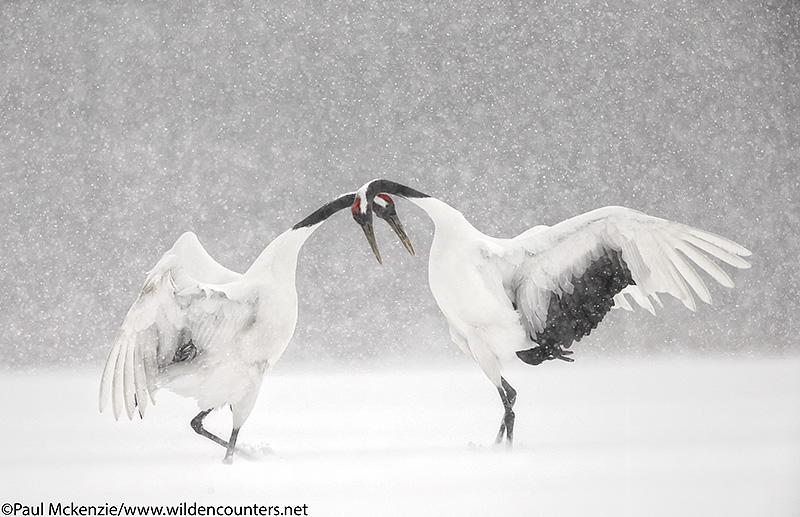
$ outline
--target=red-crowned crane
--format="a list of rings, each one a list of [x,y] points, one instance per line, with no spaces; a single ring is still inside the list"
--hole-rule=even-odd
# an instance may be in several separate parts
[[[681,300],[688,309],[696,310],[693,292],[704,302],[711,303],[709,290],[688,259],[724,286],[733,287],[732,279],[709,256],[740,269],[751,265],[740,257],[752,254],[746,248],[718,235],[621,207],[604,207],[572,218],[551,227],[536,226],[511,239],[493,238],[475,229],[459,211],[440,200],[398,183],[387,180],[373,180],[357,191],[353,207],[353,218],[363,227],[371,221],[373,211],[390,203],[392,194],[404,197],[424,210],[433,221],[435,227],[429,261],[429,281],[431,292],[448,322],[452,339],[463,352],[474,359],[497,388],[505,410],[495,443],[513,443],[515,391],[502,375],[501,362],[515,356],[533,366],[552,359],[571,361],[569,347],[590,333],[615,304],[631,310],[627,296],[654,314],[653,301],[660,304],[658,293],[667,293]],[[377,251],[374,234],[364,229],[371,246]]]
[[[350,192],[323,206],[272,241],[244,274],[234,272],[217,263],[206,251],[192,232],[184,233],[149,272],[141,292],[124,319],[108,356],[100,384],[99,402],[101,413],[111,400],[114,417],[118,419],[124,408],[131,420],[136,410],[143,417],[149,399],[154,402],[154,393],[162,387],[196,400],[201,411],[191,422],[191,427],[199,434],[226,448],[225,463],[232,461],[239,431],[254,407],[265,371],[276,363],[284,352],[295,330],[298,308],[295,274],[300,248],[317,228],[334,213],[353,204],[355,195]],[[203,428],[203,420],[212,410],[229,404],[232,412],[232,432],[227,442]],[[383,204],[376,213],[390,224],[404,242],[408,242],[392,204]]]

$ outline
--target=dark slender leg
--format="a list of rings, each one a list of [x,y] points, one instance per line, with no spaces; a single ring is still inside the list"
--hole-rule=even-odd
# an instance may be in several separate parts
[[[227,448],[229,447],[229,442],[226,441],[209,432],[203,428],[202,423],[204,419],[213,409],[208,409],[210,410],[201,411],[197,416],[192,419],[191,424],[192,429],[198,434],[207,438]]]
[[[505,421],[505,415],[501,420],[500,428],[495,441],[495,444],[498,444],[502,442],[504,437],[506,428]]]
[[[228,442],[226,455],[223,460],[223,462],[228,464],[232,463],[233,459],[233,455],[235,450],[235,445],[238,437],[239,429],[234,428],[232,430],[230,438]]]
[[[506,425],[506,437],[508,446],[511,446],[513,442],[513,435],[515,419],[515,414],[513,411],[513,407],[515,403],[517,395],[516,391],[505,379],[501,377],[502,384],[507,396],[508,404],[504,418]]]
[[[505,379],[501,377],[501,386],[497,388],[504,407],[504,413],[495,443],[502,443],[504,437],[506,438],[506,442],[509,447],[513,444],[513,431],[515,419],[515,415],[513,411],[513,407],[516,400],[517,393],[509,383]]]

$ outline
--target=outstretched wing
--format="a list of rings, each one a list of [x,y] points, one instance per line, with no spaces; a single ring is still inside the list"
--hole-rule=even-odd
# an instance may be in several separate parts
[[[193,279],[208,284],[225,284],[239,279],[241,275],[223,266],[213,259],[200,243],[196,235],[192,232],[184,232],[167,253],[177,255],[180,264]]]
[[[253,302],[229,296],[241,276],[216,264],[200,245],[193,234],[184,234],[170,251],[165,253],[147,277],[141,292],[124,319],[110,351],[101,380],[100,393],[100,410],[104,411],[110,399],[115,418],[119,418],[123,406],[131,419],[137,407],[141,416],[146,411],[148,396],[152,402],[160,371],[173,364],[192,361],[199,354],[232,338],[246,320],[254,318],[255,306]],[[211,284],[198,281],[190,272],[190,267],[197,274],[206,274],[206,278],[231,281],[225,284]]]
[[[620,207],[606,207],[572,218],[550,228],[538,227],[511,240],[512,247],[524,251],[510,281],[509,292],[530,337],[547,348],[568,347],[594,329],[615,302],[623,308],[632,308],[623,295],[630,295],[635,302],[653,312],[652,299],[659,303],[658,293],[667,293],[679,299],[692,311],[696,306],[692,291],[704,302],[711,303],[711,295],[703,280],[691,264],[695,264],[720,283],[728,287],[734,286],[731,278],[709,256],[739,268],[747,268],[750,264],[740,257],[751,255],[748,250],[730,240],[701,230]]]

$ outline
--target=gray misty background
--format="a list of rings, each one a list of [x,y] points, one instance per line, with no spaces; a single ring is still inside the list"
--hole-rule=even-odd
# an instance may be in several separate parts
[[[549,224],[603,205],[619,204],[723,234],[753,250],[752,270],[727,268],[738,286],[732,291],[713,285],[714,303],[693,314],[671,299],[660,314],[613,312],[593,335],[573,348],[579,361],[584,354],[785,354],[797,352],[800,226],[800,4],[792,1],[648,1],[592,2],[496,1],[492,2],[208,1],[135,2],[90,0],[73,2],[3,2],[0,8],[0,155],[0,366],[100,363],[148,271],[183,231],[193,230],[214,258],[231,268],[243,272],[268,242],[323,203],[376,177],[392,178],[450,202],[487,234],[510,237],[536,224]],[[307,242],[297,267],[301,317],[284,361],[329,362],[438,357],[456,353],[427,285],[427,258],[433,224],[412,204],[399,200],[399,210],[419,256],[409,257],[385,225],[377,229],[386,265],[379,266],[347,211],[337,214]]]

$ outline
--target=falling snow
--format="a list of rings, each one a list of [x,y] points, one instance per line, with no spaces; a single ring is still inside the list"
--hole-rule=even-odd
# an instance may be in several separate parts
[[[352,5],[348,2],[252,4],[248,2],[9,3],[3,6],[1,132],[3,250],[0,274],[6,292],[1,313],[0,359],[5,365],[100,361],[147,271],[183,231],[193,230],[217,260],[242,272],[271,239],[328,200],[375,177],[387,176],[449,201],[489,235],[512,236],[536,224],[549,224],[602,205],[623,205],[722,234],[755,251],[753,270],[736,273],[737,290],[713,292],[717,305],[688,316],[668,308],[663,318],[616,316],[593,345],[617,351],[643,346],[649,351],[713,350],[761,353],[796,349],[798,298],[779,295],[800,288],[794,257],[800,246],[800,153],[800,10],[793,2],[754,3],[729,1],[724,5],[685,1],[625,5],[429,2]],[[285,359],[347,358],[440,353],[445,347],[419,350],[418,339],[432,334],[448,342],[446,330],[424,283],[431,224],[411,205],[399,207],[421,256],[405,258],[396,243],[386,245],[386,266],[374,264],[358,230],[343,213],[315,236],[302,254],[299,275],[301,313],[296,338]],[[368,300],[354,294],[365,288],[373,293]]]
[[[671,301],[657,314],[612,312],[592,335],[574,347],[577,363],[523,370],[549,391],[566,381],[548,372],[600,361],[698,360],[720,375],[716,361],[734,361],[741,376],[751,360],[768,379],[770,366],[797,374],[800,220],[800,4],[786,1],[460,2],[234,1],[161,2],[76,0],[72,2],[4,2],[0,7],[0,286],[0,364],[6,421],[29,425],[49,413],[38,383],[58,392],[61,374],[73,396],[57,414],[67,438],[54,442],[51,427],[32,434],[52,450],[4,432],[2,454],[27,473],[46,473],[48,457],[78,477],[83,458],[66,454],[77,429],[103,438],[88,464],[132,461],[124,447],[146,450],[147,435],[107,423],[108,415],[91,415],[102,362],[149,269],[184,231],[194,231],[214,258],[233,270],[244,271],[268,242],[321,205],[377,176],[391,178],[448,201],[486,234],[507,237],[605,205],[626,206],[723,235],[753,250],[752,269],[731,271],[735,289],[712,288],[713,304],[691,313]],[[398,210],[418,254],[409,257],[387,228],[377,228],[385,265],[377,265],[360,231],[346,213],[336,215],[303,247],[298,268],[299,317],[296,335],[275,373],[344,372],[395,363],[465,365],[475,369],[474,388],[491,398],[493,389],[451,342],[445,322],[427,287],[427,260],[433,225],[413,204],[398,201]],[[532,477],[552,489],[541,453],[559,469],[601,472],[600,462],[616,461],[611,478],[630,482],[630,471],[656,482],[673,466],[666,432],[628,449],[614,438],[581,442],[585,456],[536,427],[563,410],[588,408],[578,392],[544,408],[528,393],[531,435],[517,457],[449,449],[433,458],[456,462],[461,476],[470,463],[514,463],[513,495],[523,492],[521,458],[537,462]],[[413,461],[431,447],[459,447],[486,434],[472,429],[444,444],[384,437],[378,454],[315,435],[322,449],[286,438],[264,482],[296,463],[322,464],[352,453],[363,467],[377,454],[402,464],[398,490],[417,467]],[[797,423],[763,409],[759,418],[793,428],[794,441],[781,438],[766,456],[747,448],[750,479],[759,480],[767,458],[792,458],[781,472],[798,478]],[[193,437],[164,414],[153,414],[151,438],[181,444],[168,462],[170,470],[197,453],[182,444]],[[724,447],[699,459],[682,448],[686,462],[709,460],[690,480],[706,484],[717,460],[733,461]],[[258,419],[242,433],[269,438],[282,433],[278,408],[266,407],[258,417],[273,427],[260,433]],[[708,424],[716,429],[743,417],[733,395],[718,394],[730,411]],[[677,422],[701,423],[702,411],[677,408],[688,400],[666,398]],[[156,453],[135,457],[135,468],[145,472],[162,459]],[[649,466],[626,471],[609,447]],[[367,403],[362,395],[333,406],[346,415]],[[471,397],[450,397],[457,411],[472,412]],[[283,390],[281,404],[300,414],[291,390]],[[715,483],[714,497],[736,499],[738,493]],[[20,372],[44,367],[61,372],[27,377]],[[675,482],[683,495],[695,490],[691,483]],[[564,473],[570,496],[582,492]],[[266,381],[261,400],[270,401],[272,384]],[[593,371],[591,378],[602,384],[610,377]],[[784,402],[800,415],[797,397]],[[469,425],[487,423],[470,412]],[[371,423],[376,434],[392,428]],[[382,420],[394,413],[381,407]],[[663,383],[681,383],[664,374]],[[588,435],[593,422],[581,421]],[[437,429],[450,419],[434,419]]]

